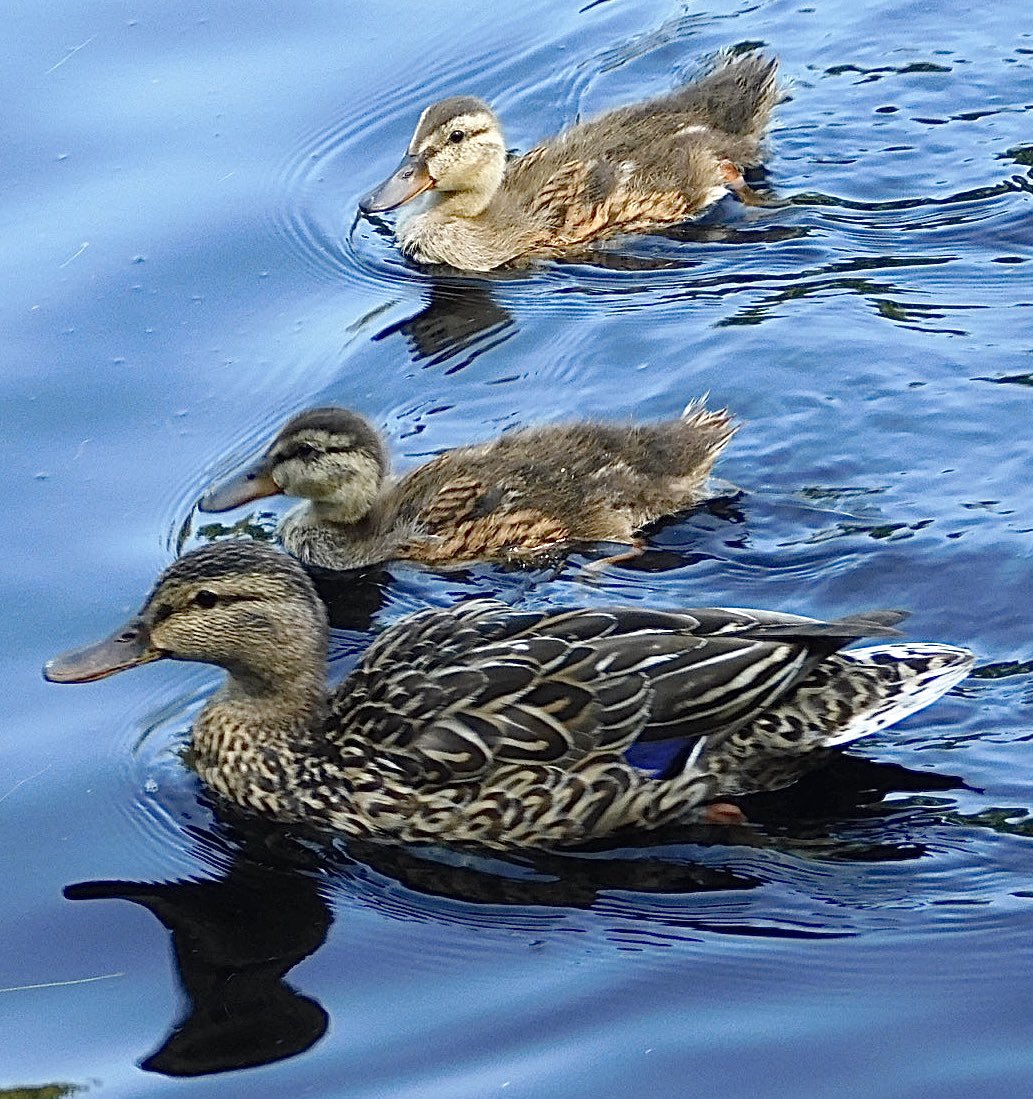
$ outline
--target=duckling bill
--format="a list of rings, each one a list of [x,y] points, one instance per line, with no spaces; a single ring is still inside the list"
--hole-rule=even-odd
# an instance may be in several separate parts
[[[442,568],[491,558],[529,564],[554,555],[575,543],[622,543],[636,547],[640,528],[657,519],[689,508],[707,499],[707,482],[716,459],[737,428],[727,412],[692,403],[679,419],[634,425],[587,422],[544,426],[507,433],[493,441],[451,450],[396,479],[391,478],[388,447],[374,426],[352,410],[331,407],[307,410],[285,424],[263,454],[237,474],[207,490],[198,504],[202,511],[220,512],[266,496],[282,493],[307,501],[286,515],[279,532],[283,546],[305,563],[332,569],[353,569],[392,559],[406,559]]]
[[[779,95],[776,80],[777,61],[758,53],[725,56],[703,77],[653,101],[621,108],[567,130],[517,158],[509,161],[499,119],[485,101],[469,96],[451,97],[424,109],[401,164],[386,180],[361,200],[360,209],[369,215],[413,204],[397,221],[396,236],[403,252],[418,262],[450,265],[464,270],[484,270],[575,253],[616,234],[647,232],[685,221],[730,191],[752,200],[741,172],[760,161],[760,145]]]
[[[897,638],[901,612],[875,611],[827,623],[788,614],[715,608],[660,612],[639,607],[521,612],[488,599],[420,612],[393,624],[369,647],[348,679],[327,693],[327,616],[304,569],[292,559],[261,543],[229,541],[206,546],[177,560],[161,575],[139,614],[106,642],[57,657],[43,671],[48,680],[64,683],[85,682],[157,659],[200,661],[223,667],[228,678],[194,721],[191,754],[200,778],[220,796],[255,812],[377,841],[466,843],[493,848],[561,846],[705,817],[717,800],[789,784],[839,746],[883,728],[927,705],[967,675],[973,655],[949,645],[892,642],[842,651],[859,637]],[[658,743],[674,749],[661,772],[635,764],[635,750]]]

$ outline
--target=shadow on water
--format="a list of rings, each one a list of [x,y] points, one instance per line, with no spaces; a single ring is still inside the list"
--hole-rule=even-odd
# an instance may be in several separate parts
[[[881,801],[890,793],[953,789],[962,785],[960,779],[839,755],[825,768],[786,791],[743,799],[742,805],[761,828],[690,828],[636,837],[618,851],[525,852],[511,858],[450,851],[349,843],[346,851],[234,813],[220,819],[219,834],[194,833],[230,864],[220,878],[156,883],[102,880],[69,884],[63,894],[70,900],[124,899],[147,909],[171,932],[173,956],[187,1005],[158,1048],[139,1061],[143,1069],[169,1076],[197,1076],[252,1067],[293,1057],[312,1047],[328,1030],[330,1019],[326,1008],[285,981],[291,969],[322,947],[335,917],[328,897],[338,880],[379,875],[393,902],[377,909],[406,919],[425,912],[432,900],[457,902],[480,913],[460,920],[526,929],[527,908],[589,910],[613,891],[638,894],[641,920],[665,922],[660,911],[651,913],[648,898],[752,890],[766,884],[758,875],[698,860],[715,840],[732,851],[747,846],[807,847],[816,834],[824,837],[822,856],[874,862],[917,859],[927,850],[920,842],[839,844],[827,836],[830,816],[885,816]],[[829,938],[851,933],[786,926],[731,924],[680,910],[676,926],[702,932],[789,938]]]
[[[377,343],[399,333],[405,338],[411,358],[418,366],[431,367],[448,364],[445,374],[453,374],[467,366],[478,356],[499,346],[518,331],[513,315],[494,299],[490,282],[467,278],[434,277],[430,282],[426,303],[416,314],[383,328],[371,338]],[[460,362],[451,362],[461,355]]]
[[[124,899],[143,906],[171,931],[175,962],[188,1004],[186,1015],[175,1023],[160,1047],[141,1061],[141,1068],[170,1076],[194,1076],[256,1066],[292,1057],[311,1047],[327,1030],[329,1019],[324,1007],[293,989],[283,978],[291,968],[322,945],[333,918],[313,879],[297,873],[281,872],[240,859],[223,879],[210,881],[180,881],[153,884],[118,881],[94,881],[67,886],[64,895],[71,900]]]

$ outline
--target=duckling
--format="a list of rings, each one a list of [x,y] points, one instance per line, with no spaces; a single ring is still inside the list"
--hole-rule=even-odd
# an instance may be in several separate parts
[[[635,532],[656,519],[689,508],[706,498],[706,483],[715,460],[736,429],[726,410],[711,411],[694,401],[679,419],[634,426],[587,422],[515,430],[489,442],[450,450],[394,481],[389,479],[389,455],[382,437],[366,419],[352,411],[333,407],[310,409],[287,422],[257,461],[230,479],[207,490],[198,504],[202,511],[221,512],[261,497],[281,493],[308,500],[285,517],[278,532],[285,547],[305,563],[333,569],[352,569],[391,559],[407,559],[438,567],[494,558],[526,563],[541,560],[576,542],[628,543],[631,556],[642,550]]]
[[[594,242],[623,233],[641,233],[683,222],[733,190],[745,201],[757,201],[743,180],[742,168],[759,163],[761,141],[779,94],[776,82],[777,60],[758,53],[724,56],[706,76],[663,97],[616,110],[575,126],[509,162],[499,120],[485,101],[469,96],[450,97],[423,110],[403,161],[392,175],[359,202],[365,214],[391,210],[424,196],[420,203],[397,221],[396,236],[404,253],[418,262],[478,271],[581,252]]]
[[[300,563],[262,543],[229,541],[207,545],[180,558],[161,575],[139,613],[102,642],[54,658],[43,671],[51,682],[84,683],[160,658],[220,665],[229,675],[193,723],[192,762],[203,781],[221,797],[259,813],[371,840],[466,843],[495,848],[562,846],[706,816],[714,800],[789,781],[838,746],[887,726],[935,700],[968,673],[973,655],[962,649],[936,644],[885,644],[844,652],[842,647],[863,636],[896,636],[902,613],[876,611],[827,623],[782,613],[721,609],[654,611],[638,607],[518,611],[492,600],[477,600],[409,615],[382,632],[337,689],[326,692],[327,618],[312,584]],[[662,767],[636,765],[635,751],[674,746]]]

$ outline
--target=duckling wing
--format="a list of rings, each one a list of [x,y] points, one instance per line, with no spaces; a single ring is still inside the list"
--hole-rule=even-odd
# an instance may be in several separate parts
[[[683,221],[709,202],[722,187],[716,157],[694,143],[671,137],[663,140],[665,148],[662,155],[644,149],[629,151],[622,157],[620,151],[594,150],[578,157],[573,149],[545,148],[534,150],[513,164],[507,174],[507,184],[520,199],[527,218],[542,233],[542,243],[561,250],[619,232],[633,232]]]
[[[516,613],[501,604],[478,600],[451,610],[427,611],[404,620],[381,636],[335,695],[328,727],[352,738],[360,732],[374,754],[388,758],[415,783],[438,784],[481,778],[503,765],[540,764],[571,768],[598,754],[620,754],[637,741],[733,731],[784,695],[820,660],[857,636],[856,625],[843,628],[787,616],[716,610],[667,614],[630,609]]]
[[[402,553],[427,562],[448,562],[494,556],[507,549],[543,549],[569,540],[571,532],[561,516],[541,506],[542,501],[529,499],[525,479],[527,462],[505,465],[487,458],[492,448],[485,446],[449,452],[407,475],[398,487],[404,516],[417,532]]]

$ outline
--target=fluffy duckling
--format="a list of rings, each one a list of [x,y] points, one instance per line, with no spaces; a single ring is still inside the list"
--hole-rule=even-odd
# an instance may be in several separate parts
[[[87,682],[160,658],[220,665],[229,677],[197,717],[192,730],[193,763],[204,782],[225,799],[261,813],[375,840],[472,843],[489,847],[548,847],[589,841],[629,828],[648,829],[690,819],[725,820],[733,806],[713,805],[714,799],[787,784],[824,757],[827,750],[887,726],[936,699],[969,672],[972,654],[946,645],[898,643],[840,652],[858,637],[894,635],[900,612],[873,612],[829,623],[779,613],[718,609],[661,612],[631,608],[520,612],[492,600],[411,614],[389,628],[371,645],[349,677],[328,695],[325,668],[328,634],[326,614],[303,567],[267,545],[243,541],[212,544],[179,558],[159,579],[140,612],[103,642],[56,657],[43,672],[53,682]],[[662,766],[635,764],[635,751],[667,747]]]
[[[775,78],[778,61],[758,53],[724,56],[706,76],[656,100],[621,108],[575,126],[509,162],[499,121],[487,103],[469,96],[452,97],[428,107],[421,116],[405,157],[394,173],[359,203],[364,214],[390,210],[424,196],[397,224],[396,235],[403,252],[418,262],[447,264],[460,269],[480,271],[583,251],[592,243],[622,233],[646,232],[685,221],[731,190],[750,200],[741,169],[759,162],[761,141],[779,94]]]
[[[690,507],[706,498],[706,484],[715,460],[736,429],[728,414],[691,403],[680,419],[639,425],[622,425],[587,422],[523,429],[486,443],[452,449],[394,481],[389,478],[390,459],[383,438],[368,421],[353,411],[332,407],[307,410],[288,422],[254,464],[206,492],[198,504],[202,511],[221,512],[261,497],[280,493],[307,498],[306,503],[288,513],[278,531],[285,547],[303,562],[332,569],[351,569],[391,559],[407,559],[439,567],[495,558],[524,563],[541,560],[574,543],[623,542],[640,552],[636,532],[648,523]]]

